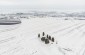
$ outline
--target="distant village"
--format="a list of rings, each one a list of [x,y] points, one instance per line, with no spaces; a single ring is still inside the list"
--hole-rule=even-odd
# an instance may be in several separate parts
[[[22,18],[26,19],[35,18],[47,18],[45,17],[54,18],[61,18],[65,20],[74,19],[81,20],[85,20],[84,17],[85,19],[85,12],[73,12],[69,13],[65,12],[57,12],[55,11],[45,12],[31,11],[30,12],[24,13],[20,12],[22,13],[12,13],[4,14],[0,14],[0,19],[3,18],[8,18],[9,17],[14,18],[18,18],[22,19]]]

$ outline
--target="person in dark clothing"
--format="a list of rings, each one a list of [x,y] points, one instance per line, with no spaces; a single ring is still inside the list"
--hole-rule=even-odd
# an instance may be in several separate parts
[[[43,32],[42,35],[45,36],[45,32]]]
[[[52,37],[52,42],[54,42],[54,37]]]
[[[45,41],[45,37],[42,37],[41,40],[44,41]]]
[[[49,44],[49,40],[47,39],[45,39],[45,44]]]
[[[40,37],[40,34],[38,34],[38,37]]]
[[[49,40],[51,40],[51,36],[49,36]]]

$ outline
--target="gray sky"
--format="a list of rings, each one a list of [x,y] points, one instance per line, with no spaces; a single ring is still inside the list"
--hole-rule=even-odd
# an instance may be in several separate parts
[[[25,9],[23,8],[27,9],[31,8],[32,9],[49,9],[47,8],[52,9],[83,9],[84,11],[85,7],[85,0],[0,0],[0,7],[1,9],[6,8],[16,8],[14,9],[18,8],[22,9],[21,8]]]

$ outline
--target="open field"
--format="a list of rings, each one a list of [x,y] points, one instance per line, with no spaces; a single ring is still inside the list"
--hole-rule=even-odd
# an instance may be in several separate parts
[[[85,21],[83,20],[58,20],[50,18],[34,18],[32,19],[22,19],[22,23],[20,25],[16,25],[14,26],[15,25],[8,27],[10,26],[1,26],[0,29],[0,55],[85,55]],[[40,33],[41,35],[43,31],[44,32],[49,35],[50,35],[55,38],[55,42],[53,44],[49,43],[51,44],[46,44],[39,39],[37,35]],[[57,45],[56,43],[57,41]]]

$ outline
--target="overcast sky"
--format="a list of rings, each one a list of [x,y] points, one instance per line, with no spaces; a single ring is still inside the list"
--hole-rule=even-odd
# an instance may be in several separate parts
[[[19,8],[26,8],[24,9],[28,8],[27,9],[31,8],[32,10],[32,8],[39,9],[37,8],[45,9],[49,9],[47,8],[52,9],[83,9],[84,11],[85,7],[85,0],[0,0],[0,7],[1,9],[6,8],[16,8],[14,9]]]

